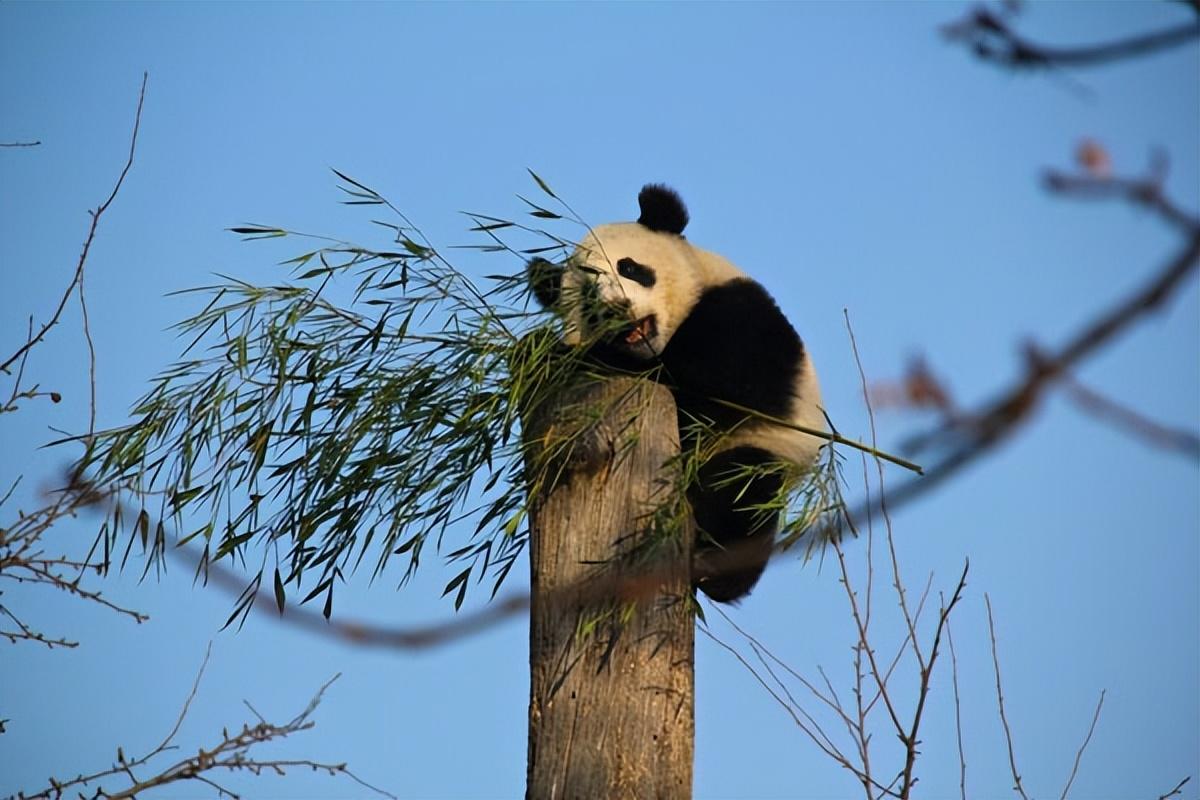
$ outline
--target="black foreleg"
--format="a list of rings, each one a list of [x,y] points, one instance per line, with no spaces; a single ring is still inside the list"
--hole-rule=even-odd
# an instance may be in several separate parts
[[[731,602],[746,596],[758,581],[771,555],[779,514],[762,507],[771,504],[779,495],[784,477],[777,471],[768,471],[763,468],[777,462],[777,457],[757,447],[737,447],[717,454],[700,468],[697,482],[688,492],[698,530],[693,570],[693,583],[715,602]]]

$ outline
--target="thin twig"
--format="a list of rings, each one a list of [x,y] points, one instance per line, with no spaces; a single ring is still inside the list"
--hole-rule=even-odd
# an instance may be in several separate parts
[[[1085,738],[1076,754],[1069,777],[1060,797],[1060,800],[1066,800],[1071,786],[1075,778],[1083,755],[1091,739],[1096,727],[1101,711],[1105,696],[1105,691],[1102,690],[1091,722]]]
[[[1021,778],[1017,768],[1014,751],[1011,730],[1007,719],[1004,702],[1000,669],[991,603],[989,595],[985,591],[984,596],[987,610],[988,624],[994,667],[999,714],[1006,740],[1011,774],[1014,780],[1014,790],[1025,800],[1029,800],[1021,784]]]
[[[905,729],[886,687],[886,678],[878,665],[873,648],[869,646],[868,632],[863,623],[863,617],[860,612],[858,602],[849,580],[849,571],[845,561],[844,553],[839,540],[833,539],[830,543],[838,560],[841,573],[840,579],[850,604],[851,616],[855,623],[859,643],[866,654],[869,667],[868,672],[874,681],[894,727],[902,737]]]
[[[706,626],[701,625],[699,630],[720,646],[728,651],[741,663],[772,697],[792,718],[795,724],[829,757],[856,776],[860,781],[869,782],[885,793],[888,793],[886,788],[874,782],[870,776],[864,773],[847,758],[817,725],[814,731],[801,717],[801,713],[812,722],[811,718],[800,709],[793,707],[770,686],[747,659],[734,648],[717,637]]]
[[[107,778],[116,777],[127,779],[131,785],[112,793],[98,785],[92,797],[110,800],[131,800],[155,788],[184,781],[196,781],[214,788],[220,796],[239,797],[234,792],[217,782],[209,773],[219,770],[229,772],[244,770],[259,775],[265,772],[283,776],[292,767],[345,776],[375,793],[388,797],[392,795],[363,781],[350,771],[345,763],[324,763],[305,759],[261,760],[251,757],[251,750],[259,745],[310,729],[315,725],[311,718],[328,688],[339,676],[335,676],[322,686],[302,711],[286,723],[274,724],[260,718],[255,725],[243,725],[240,730],[223,729],[221,741],[210,748],[201,748],[148,778],[140,780],[135,774],[163,754],[179,748],[173,743],[194,701],[211,653],[211,642],[191,689],[173,726],[159,745],[142,756],[131,759],[118,747],[115,763],[107,769],[63,781],[51,778],[49,787],[31,793],[19,792],[16,798],[62,798],[67,789],[86,786]]]
[[[811,694],[837,714],[853,733],[855,726],[853,719],[846,713],[836,691],[822,669],[818,668],[828,689],[828,695],[824,694],[812,683],[767,648],[761,641],[738,625],[724,609],[714,603],[713,607],[731,628],[747,641],[764,667],[786,695],[793,707],[800,709],[800,705],[777,675],[767,661],[772,661],[803,685]]]
[[[1080,410],[1101,420],[1108,422],[1152,446],[1175,451],[1190,456],[1194,459],[1200,459],[1200,436],[1190,431],[1166,426],[1085,386],[1068,374],[1061,380],[1068,396]]]
[[[87,346],[89,371],[89,402],[88,431],[85,445],[90,448],[95,435],[96,415],[96,353],[93,339],[91,334],[89,316],[85,293],[85,273],[80,270],[77,293],[81,312],[82,328]],[[134,135],[136,138],[136,126]]]
[[[36,335],[32,337],[12,355],[0,365],[0,372],[8,372],[10,366],[25,353],[41,341],[49,330],[58,323],[66,304],[77,287],[82,283],[85,264],[101,218],[115,198],[132,166],[140,120],[148,77],[148,73],[144,73],[136,113],[128,158],[109,196],[95,211],[89,212],[92,218],[91,224],[78,261],[73,279],[63,294],[57,307],[51,317],[40,329]]]
[[[179,715],[173,726],[159,745],[153,749],[152,753],[162,752],[168,748],[181,727],[196,696],[204,673],[206,669],[211,655],[212,641],[210,640],[206,647],[205,653],[190,690],[184,702]]]
[[[1090,200],[1123,199],[1135,205],[1140,205],[1156,213],[1165,221],[1186,235],[1192,235],[1200,231],[1200,217],[1186,211],[1180,207],[1163,191],[1162,172],[1165,159],[1159,154],[1156,160],[1160,166],[1145,177],[1127,178],[1090,174],[1069,173],[1055,169],[1046,169],[1043,174],[1044,187],[1054,193],[1069,195],[1077,199]]]
[[[947,620],[946,630],[947,640],[951,656],[951,665],[952,681],[955,709],[955,720],[957,744],[960,766],[960,800],[967,800],[966,785],[966,763],[962,732],[962,721],[957,658],[952,635],[952,627]]]
[[[918,734],[929,689],[929,684],[944,625],[953,608],[960,600],[970,563],[965,568],[949,605],[942,610],[928,662],[922,652],[916,631],[917,620],[909,609],[906,590],[901,575],[895,544],[882,463],[876,459],[880,509],[883,517],[893,579],[893,587],[907,630],[907,639],[918,664],[920,680],[917,706],[907,732],[896,719],[897,734],[905,747],[906,755],[904,768],[899,779],[899,797],[908,799],[915,784],[913,776],[917,754]],[[872,446],[877,446],[877,432],[870,394],[855,336],[847,309],[842,309],[853,355],[859,374],[862,394],[867,411]],[[887,677],[877,682],[889,708],[891,704],[887,697]],[[917,610],[918,616],[932,581],[932,575]]]
[[[969,559],[964,565],[963,571],[949,603],[945,605],[941,611],[930,650],[928,664],[922,662],[917,704],[909,731],[903,740],[906,748],[906,760],[901,783],[901,797],[908,798],[916,782],[912,775],[918,753],[917,746],[920,742],[918,735],[930,689],[930,685],[933,669],[940,651],[941,638],[955,606],[960,602],[969,570]],[[915,638],[913,646],[916,651]]]
[[[1183,786],[1189,782],[1192,776],[1187,776],[1180,781],[1173,789],[1159,797],[1158,800],[1168,800],[1169,798],[1181,795]]]

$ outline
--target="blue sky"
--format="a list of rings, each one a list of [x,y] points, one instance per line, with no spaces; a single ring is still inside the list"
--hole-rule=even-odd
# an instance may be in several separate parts
[[[98,357],[99,423],[114,426],[181,346],[167,329],[196,306],[167,292],[211,282],[212,272],[277,281],[286,251],[242,243],[223,229],[246,220],[367,239],[367,214],[339,205],[330,166],[381,190],[441,245],[470,242],[461,209],[516,216],[532,167],[592,223],[633,218],[637,188],[652,180],[675,185],[692,209],[691,240],[730,257],[772,290],[817,359],[826,405],[843,434],[866,435],[866,420],[842,315],[848,309],[870,380],[894,378],[910,354],[924,352],[964,405],[982,400],[1020,375],[1023,339],[1054,345],[1155,271],[1178,247],[1177,235],[1151,215],[1125,206],[1052,199],[1038,187],[1039,168],[1067,164],[1082,136],[1103,141],[1119,173],[1141,172],[1156,145],[1171,154],[1167,191],[1187,209],[1200,208],[1200,49],[1194,46],[1118,66],[1069,73],[1015,75],[979,63],[936,33],[963,4],[0,4],[0,141],[40,139],[39,148],[0,150],[0,341],[19,345],[29,312],[44,320],[70,277],[92,209],[106,196],[124,159],[142,71],[151,73],[135,167],[103,224],[89,262],[87,290]],[[912,583],[950,589],[966,556],[973,573],[956,623],[971,796],[1006,796],[1011,782],[994,700],[983,591],[995,605],[1008,708],[1025,785],[1035,795],[1059,793],[1102,688],[1108,697],[1072,796],[1157,796],[1200,769],[1200,497],[1196,463],[1149,447],[1081,414],[1056,395],[1018,438],[895,518],[900,559]],[[219,632],[233,599],[195,587],[181,570],[139,584],[137,571],[107,580],[105,592],[152,615],[141,627],[66,598],[5,585],[4,602],[83,645],[69,652],[0,644],[0,793],[107,766],[118,744],[129,754],[151,748],[171,726],[211,639],[213,658],[180,741],[188,750],[247,717],[242,698],[270,717],[290,717],[331,674],[342,673],[318,714],[318,728],[274,752],[339,761],[402,798],[518,797],[524,790],[528,631],[522,618],[442,649],[413,653],[361,651],[253,617],[241,632]],[[853,779],[822,756],[734,658],[698,636],[696,797],[843,797],[857,792]],[[1079,379],[1161,421],[1195,430],[1200,420],[1200,296],[1193,278],[1168,307],[1082,367]],[[848,678],[852,632],[835,569],[779,563],[734,617],[797,669]],[[86,356],[74,307],[29,364],[28,376],[65,397],[0,420],[4,484],[25,473],[23,508],[67,456],[38,446],[86,423]],[[1061,43],[1085,42],[1187,20],[1187,8],[1175,3],[1077,3],[1030,6],[1018,24],[1033,37]],[[451,615],[436,567],[402,592],[362,574],[339,596],[338,611],[391,624],[418,623]],[[936,678],[918,772],[925,797],[957,796],[959,778],[948,671]],[[256,796],[358,796],[358,787],[301,773],[265,783],[230,780]],[[881,442],[892,446],[922,420],[896,411],[880,413]],[[90,541],[98,521],[80,518],[54,533],[66,547]],[[466,254],[458,264],[471,273],[495,272],[495,262]]]

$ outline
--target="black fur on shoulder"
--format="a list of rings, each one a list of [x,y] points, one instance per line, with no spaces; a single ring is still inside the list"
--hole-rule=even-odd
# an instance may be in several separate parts
[[[532,292],[540,304],[546,308],[551,308],[558,303],[561,293],[561,287],[563,268],[542,258],[533,258],[527,264],[527,274]]]
[[[716,397],[775,417],[788,418],[792,409],[793,387],[797,384],[805,353],[803,343],[774,300],[758,282],[742,277],[705,290],[660,354],[668,377],[676,388],[676,400],[681,416],[681,429],[688,427],[688,417],[713,420],[725,429],[733,429],[746,415],[712,401]]]
[[[638,197],[640,212],[638,223],[654,231],[663,232],[681,235],[689,220],[689,213],[677,192],[670,188],[660,184],[647,184],[641,190]]]

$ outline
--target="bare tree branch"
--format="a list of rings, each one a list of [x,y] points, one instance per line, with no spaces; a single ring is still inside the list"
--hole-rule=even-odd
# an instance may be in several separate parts
[[[920,680],[917,704],[907,736],[903,739],[906,749],[906,761],[903,774],[901,797],[908,797],[914,784],[913,770],[918,752],[917,746],[920,742],[918,734],[930,688],[930,682],[934,665],[939,652],[941,640],[954,607],[960,602],[965,585],[969,567],[969,560],[965,565],[949,603],[944,605],[941,611],[930,651],[928,663],[921,663]],[[913,645],[915,651],[916,645],[915,639]]]
[[[949,40],[964,41],[977,57],[1013,69],[1063,66],[1086,67],[1147,55],[1200,39],[1200,22],[1189,22],[1169,28],[1112,41],[1077,47],[1058,47],[1034,43],[1015,32],[1008,21],[1012,15],[980,5],[975,7],[963,19],[943,25],[942,32]]]
[[[1187,776],[1180,781],[1176,786],[1167,793],[1159,796],[1158,800],[1168,800],[1169,798],[1181,795],[1183,786],[1189,782],[1192,776]]]
[[[1081,745],[1076,754],[1070,774],[1061,795],[1060,800],[1066,800],[1071,786],[1075,778],[1083,755],[1091,739],[1096,727],[1102,708],[1106,692],[1102,690],[1090,725],[1084,740]]]
[[[1165,198],[1156,183],[1080,176],[1069,180],[1059,177],[1046,181],[1052,190],[1069,196],[1118,197],[1154,210],[1171,224],[1188,232],[1183,248],[1161,268],[1156,276],[1094,317],[1092,321],[1058,349],[1050,352],[1027,344],[1025,351],[1027,365],[1026,378],[974,412],[958,414],[952,422],[908,441],[909,447],[924,447],[936,441],[951,440],[955,443],[945,455],[926,469],[925,477],[909,479],[886,493],[886,502],[894,506],[924,495],[990,451],[1029,420],[1045,392],[1076,365],[1105,346],[1138,321],[1162,308],[1200,263],[1200,220],[1181,212]],[[861,519],[867,510],[860,505],[853,517]]]
[[[999,713],[1007,745],[1009,762],[1011,774],[1014,780],[1014,790],[1021,796],[1022,800],[1029,800],[1022,786],[1021,777],[1017,768],[1013,746],[1012,734],[1007,718],[1004,701],[1000,669],[991,603],[989,595],[985,592],[984,597],[987,610],[988,624],[993,660]]]
[[[1124,178],[1086,173],[1069,173],[1054,169],[1045,170],[1042,177],[1044,186],[1051,192],[1085,200],[1123,199],[1135,205],[1140,205],[1158,214],[1162,219],[1188,236],[1195,235],[1200,229],[1200,217],[1182,209],[1164,192],[1162,183],[1165,170],[1165,157],[1159,154],[1154,158],[1149,176],[1137,178]]]
[[[1071,376],[1063,375],[1062,382],[1067,395],[1080,410],[1103,421],[1108,422],[1152,446],[1175,451],[1200,460],[1200,436],[1190,431],[1165,426],[1128,407],[1121,404],[1085,386]]]
[[[100,573],[101,569],[84,558],[48,554],[44,548],[43,537],[49,528],[65,518],[74,517],[83,509],[100,501],[94,490],[69,488],[55,492],[45,506],[31,513],[19,514],[17,519],[0,530],[0,581],[47,586],[101,606],[140,623],[150,619],[145,614],[110,601],[101,591],[84,588],[81,578],[90,573]],[[0,614],[15,624],[16,629],[0,627],[0,638],[7,638],[11,644],[21,641],[37,642],[49,646],[75,647],[77,643],[63,638],[47,636],[36,630],[11,609],[0,603]]]
[[[66,304],[78,286],[82,283],[85,264],[101,218],[116,197],[132,165],[134,156],[146,86],[148,79],[148,73],[144,73],[136,111],[128,158],[110,194],[98,208],[90,213],[92,221],[79,258],[73,279],[68,286],[51,318],[41,327],[39,331],[6,360],[0,364],[0,372],[8,372],[10,366],[26,352],[41,341],[49,330],[57,324]]]
[[[951,656],[952,672],[952,682],[955,711],[955,724],[960,770],[960,800],[967,800],[966,785],[966,773],[967,769],[962,734],[962,721],[957,658],[953,640],[951,624],[947,622],[946,628],[947,640]]]
[[[214,773],[244,771],[257,775],[266,772],[284,776],[288,769],[299,768],[345,776],[375,793],[387,797],[393,796],[363,781],[348,770],[346,763],[326,763],[307,760],[256,759],[250,756],[256,746],[310,729],[315,725],[311,718],[327,689],[338,676],[334,677],[320,688],[304,710],[287,722],[280,724],[270,723],[260,717],[256,724],[244,724],[239,731],[223,730],[221,740],[209,748],[199,748],[195,754],[179,760],[148,778],[138,778],[134,770],[140,771],[161,755],[178,748],[174,741],[193,703],[211,653],[211,642],[191,689],[174,724],[161,743],[144,755],[130,760],[119,746],[115,763],[108,769],[62,781],[51,778],[47,787],[31,793],[19,792],[16,798],[44,798],[58,800],[68,789],[96,784],[91,800],[130,800],[151,789],[183,781],[196,781],[214,788],[221,797],[239,798],[237,794],[213,778]],[[108,778],[119,778],[130,782],[125,788],[110,793],[97,783]]]
[[[57,522],[98,501],[100,497],[92,488],[70,486],[53,493],[47,505],[29,514],[19,513],[16,521],[0,529],[0,580],[47,585],[128,616],[140,623],[149,618],[138,612],[110,602],[100,592],[84,589],[80,584],[82,577],[89,572],[102,572],[102,568],[89,563],[90,557],[82,559],[48,555],[42,545],[42,536]],[[143,73],[127,159],[109,194],[91,214],[91,223],[73,275],[50,319],[35,332],[31,316],[26,341],[0,367],[5,374],[16,361],[18,368],[10,398],[0,409],[0,413],[17,411],[18,400],[47,395],[55,403],[61,399],[57,392],[40,392],[37,385],[21,391],[27,360],[33,349],[58,322],[67,303],[74,293],[80,302],[83,330],[88,349],[90,389],[88,434],[85,441],[89,447],[95,430],[96,408],[96,362],[84,287],[85,267],[101,218],[115,200],[133,164],[148,75]],[[15,628],[0,628],[0,636],[12,643],[23,641],[39,642],[49,647],[73,647],[77,644],[64,638],[44,635],[22,620],[12,609],[0,604],[0,615],[15,624]],[[11,495],[11,489],[0,502],[1,506]],[[67,484],[75,483],[73,476]]]

